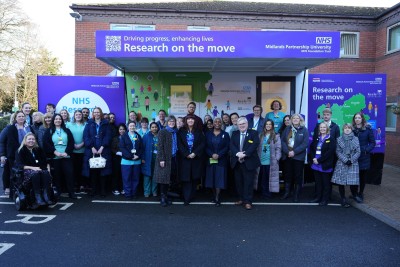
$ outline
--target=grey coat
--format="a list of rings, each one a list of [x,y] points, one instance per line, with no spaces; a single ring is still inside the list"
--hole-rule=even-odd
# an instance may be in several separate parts
[[[154,169],[154,174],[153,178],[154,182],[164,184],[170,184],[171,169],[172,155],[172,145],[173,141],[172,138],[172,134],[165,129],[161,129],[158,134],[158,146],[156,159]],[[165,160],[165,167],[160,167],[160,162]]]
[[[336,152],[338,159],[332,178],[331,182],[341,185],[359,185],[359,168],[358,159],[360,155],[360,147],[358,138],[355,135],[352,139],[350,143],[350,159],[344,152],[345,144],[343,136],[340,136],[337,140]],[[351,159],[352,164],[349,166],[344,163]]]
[[[270,161],[269,186],[269,191],[272,192],[279,192],[279,161],[281,157],[281,142],[279,134],[276,134],[275,140],[274,142],[270,142],[270,154],[271,152]],[[261,159],[261,153],[263,141],[265,137],[266,136],[261,136],[260,139],[260,144],[258,148],[258,154]],[[259,173],[259,169],[261,168],[257,168],[257,173],[255,183],[255,189],[257,189],[258,183]]]

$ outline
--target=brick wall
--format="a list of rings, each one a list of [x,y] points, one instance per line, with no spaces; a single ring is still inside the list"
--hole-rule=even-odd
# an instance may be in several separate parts
[[[155,24],[157,30],[186,30],[188,25],[209,26],[213,31],[224,30],[252,30],[271,29],[335,31],[341,31],[360,32],[360,39],[359,58],[343,58],[312,68],[309,73],[387,73],[387,99],[391,101],[400,99],[400,52],[386,54],[386,28],[400,21],[400,8],[375,21],[371,20],[346,18],[336,19],[317,17],[252,16],[209,14],[187,14],[183,13],[173,14],[129,12],[129,14],[122,14],[115,12],[105,14],[100,11],[92,11],[82,12],[84,20],[76,23],[75,75],[107,75],[113,68],[95,58],[95,40],[94,31],[99,30],[108,30],[110,23]],[[398,115],[396,132],[387,132],[387,141],[390,145],[386,147],[385,163],[400,166],[400,119]]]

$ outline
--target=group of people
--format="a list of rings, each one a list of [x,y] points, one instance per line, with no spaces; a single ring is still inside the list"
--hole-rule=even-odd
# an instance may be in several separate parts
[[[252,209],[254,189],[260,191],[264,198],[270,198],[280,191],[279,176],[282,169],[285,185],[281,199],[288,199],[292,192],[294,202],[298,202],[302,190],[304,165],[307,156],[315,177],[315,197],[311,202],[327,205],[330,197],[332,183],[338,184],[343,207],[349,206],[345,196],[345,186],[350,185],[352,196],[356,202],[363,202],[366,174],[370,164],[370,153],[375,145],[373,134],[362,113],[355,113],[352,124],[344,124],[342,136],[338,126],[331,119],[332,112],[328,108],[323,111],[323,121],[316,125],[310,147],[309,134],[301,114],[286,115],[279,100],[271,102],[270,111],[264,118],[262,105],[254,105],[252,117],[240,116],[236,113],[222,115],[213,119],[207,115],[203,120],[195,114],[196,103],[190,102],[187,106],[187,115],[183,117],[168,116],[164,110],[158,111],[158,120],[150,123],[146,117],[138,119],[136,112],[130,111],[127,123],[115,124],[115,113],[104,114],[100,107],[93,108],[89,119],[89,109],[76,110],[71,119],[66,109],[54,114],[54,104],[47,105],[45,114],[34,112],[31,118],[29,103],[24,103],[21,110],[11,116],[10,124],[0,134],[0,159],[6,166],[3,177],[3,183],[6,193],[10,193],[10,169],[17,166],[24,169],[24,174],[32,184],[38,205],[49,204],[48,191],[51,183],[57,195],[66,190],[70,198],[76,198],[76,191],[89,191],[91,196],[105,196],[108,178],[110,178],[113,195],[124,194],[126,198],[132,199],[138,196],[142,176],[144,197],[160,197],[160,204],[165,207],[171,204],[171,191],[178,189],[186,206],[195,198],[197,185],[212,189],[215,206],[221,206],[221,191],[227,188],[229,181],[233,175],[238,199],[235,203],[248,210]],[[106,161],[105,168],[90,168],[89,159],[102,156]]]

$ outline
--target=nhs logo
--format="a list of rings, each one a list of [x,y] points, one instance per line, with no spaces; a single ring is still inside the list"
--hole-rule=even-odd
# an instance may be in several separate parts
[[[332,37],[316,37],[316,44],[332,44]]]

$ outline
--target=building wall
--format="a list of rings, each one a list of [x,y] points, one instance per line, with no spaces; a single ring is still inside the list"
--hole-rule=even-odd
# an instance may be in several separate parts
[[[342,58],[310,69],[308,73],[387,73],[387,100],[399,102],[400,96],[400,52],[386,54],[386,28],[400,21],[400,7],[377,20],[361,18],[339,18],[335,19],[320,17],[288,17],[257,14],[257,16],[246,15],[207,14],[174,13],[150,12],[127,12],[92,10],[79,10],[84,20],[76,23],[76,42],[75,75],[107,75],[113,68],[95,58],[95,40],[94,31],[99,30],[109,30],[109,23],[140,24],[156,25],[156,30],[186,30],[188,26],[208,26],[212,30],[252,30],[273,29],[296,30],[345,31],[360,33],[360,47],[359,58]],[[400,143],[400,117],[397,118],[396,132],[387,132],[387,141],[390,145],[386,147],[387,154],[384,162],[400,166],[400,151],[397,147]]]

